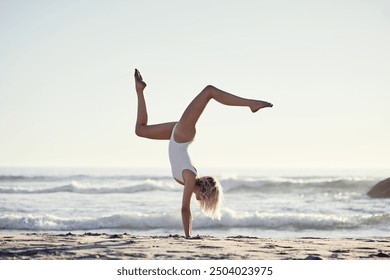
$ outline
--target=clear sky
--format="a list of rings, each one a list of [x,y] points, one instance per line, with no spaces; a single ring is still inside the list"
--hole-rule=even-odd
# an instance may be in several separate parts
[[[189,102],[206,84],[212,84],[227,91],[250,98],[262,99],[273,103],[275,107],[252,114],[247,108],[228,108],[212,101],[199,122],[197,138],[190,148],[192,158],[198,167],[287,168],[390,168],[390,5],[388,1],[329,0],[325,1],[263,1],[259,0],[221,1],[94,1],[90,0],[72,1],[1,1],[0,6],[0,166],[169,167],[167,143],[135,137],[136,99],[133,81],[133,69],[138,67],[148,85],[146,92],[150,124],[177,120]]]

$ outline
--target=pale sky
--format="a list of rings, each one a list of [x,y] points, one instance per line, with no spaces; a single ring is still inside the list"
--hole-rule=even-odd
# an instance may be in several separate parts
[[[198,169],[210,167],[275,168],[390,168],[390,5],[388,1],[308,1],[247,1],[130,1],[33,1],[0,1],[0,166],[89,167],[156,167],[169,168],[167,142],[137,138],[133,131],[136,118],[136,99],[133,80],[133,70],[138,67],[148,85],[146,92],[150,123],[178,120],[188,103],[207,83],[244,97],[266,100],[273,103],[275,107],[253,114],[246,108],[225,107],[215,102],[210,103],[200,121],[196,140],[190,148],[191,156]]]

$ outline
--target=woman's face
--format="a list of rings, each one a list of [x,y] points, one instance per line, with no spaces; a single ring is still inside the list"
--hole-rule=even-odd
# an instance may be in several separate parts
[[[201,199],[200,191],[200,187],[198,186],[197,185],[194,191],[195,197],[196,195],[196,200],[200,201]]]

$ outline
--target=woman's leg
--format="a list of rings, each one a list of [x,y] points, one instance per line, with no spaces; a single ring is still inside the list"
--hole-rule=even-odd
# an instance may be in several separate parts
[[[205,87],[194,99],[189,105],[184,112],[179,122],[175,131],[175,139],[180,142],[184,142],[191,141],[195,137],[196,131],[195,126],[200,116],[204,110],[209,101],[213,99],[222,104],[230,106],[240,106],[249,107],[252,112],[257,112],[259,109],[267,107],[272,107],[272,104],[264,101],[243,98],[229,93],[221,90],[211,85]]]
[[[137,118],[136,123],[135,132],[137,136],[143,137],[151,139],[165,140],[169,140],[174,126],[176,122],[158,124],[152,125],[148,125],[148,117],[145,98],[144,95],[144,90],[146,86],[146,82],[143,82],[142,77],[136,69],[135,74],[136,90],[138,99],[138,103]]]

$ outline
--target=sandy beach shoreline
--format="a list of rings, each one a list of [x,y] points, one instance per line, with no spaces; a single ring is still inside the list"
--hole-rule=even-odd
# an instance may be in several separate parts
[[[161,259],[166,260],[206,260],[211,259],[234,260],[371,260],[375,259],[390,260],[390,238],[340,238],[336,239],[308,237],[296,238],[261,238],[245,236],[230,236],[226,237],[200,236],[194,239],[188,240],[178,235],[156,236],[137,236],[125,234],[105,234],[97,233],[73,234],[55,234],[33,233],[31,234],[0,234],[0,260],[24,260],[28,259],[41,260],[93,260],[97,259],[112,260],[124,260],[128,259],[145,260]]]

